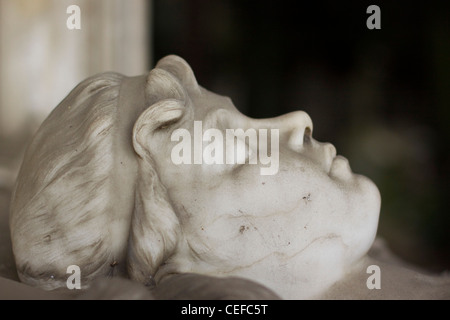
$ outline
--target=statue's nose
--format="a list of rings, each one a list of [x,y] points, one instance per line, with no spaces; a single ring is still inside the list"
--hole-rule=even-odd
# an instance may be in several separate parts
[[[303,146],[305,142],[311,140],[312,136],[313,125],[312,121],[310,117],[306,112],[302,111],[296,111],[288,114],[288,119],[286,120],[285,129],[283,129],[287,131],[286,139],[287,137],[287,143],[290,148],[295,151],[299,151]]]
[[[252,124],[257,127],[271,129],[275,129],[279,130],[279,135],[290,148],[297,151],[302,147],[305,140],[311,139],[313,128],[313,124],[309,115],[303,111],[295,111],[284,115],[272,118],[262,119],[254,119]]]

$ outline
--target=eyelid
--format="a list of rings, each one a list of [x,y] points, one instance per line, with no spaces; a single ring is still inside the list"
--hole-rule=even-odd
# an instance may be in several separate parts
[[[153,126],[153,131],[163,130],[179,121],[179,120],[183,118],[186,109],[184,105],[183,101],[175,99],[167,99],[159,101],[148,108],[152,108],[151,112],[151,116],[155,122]]]
[[[169,120],[160,124],[155,130],[156,131],[164,130],[170,127],[180,121],[181,118],[179,118],[175,119]]]

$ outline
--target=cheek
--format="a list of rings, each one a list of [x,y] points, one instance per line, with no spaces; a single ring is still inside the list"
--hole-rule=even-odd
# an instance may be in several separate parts
[[[340,239],[347,245],[350,259],[361,254],[373,240],[373,225],[377,223],[377,199],[373,187],[364,180],[359,181],[352,187],[332,181],[328,176],[305,170],[282,170],[275,176],[262,176],[250,171],[243,170],[238,177],[213,178],[191,184],[173,182],[174,187],[170,189],[170,196],[180,218],[185,236],[190,248],[204,261],[211,265],[230,270],[238,266],[248,265],[274,255],[281,257],[292,257],[314,242],[325,239]]]
[[[266,191],[262,186],[253,188],[247,192],[240,191],[239,195],[222,191],[228,187],[220,188],[221,192],[209,192],[207,197],[196,197],[187,210],[192,213],[183,216],[190,216],[183,223],[183,229],[190,247],[201,256],[204,261],[210,264],[219,265],[226,269],[231,269],[237,266],[248,265],[274,255],[281,259],[294,256],[314,241],[327,238],[338,237],[341,231],[337,220],[333,218],[337,213],[339,206],[334,202],[338,201],[325,193],[319,193],[319,189],[309,188],[309,193],[301,194],[291,188],[282,187],[275,190]]]

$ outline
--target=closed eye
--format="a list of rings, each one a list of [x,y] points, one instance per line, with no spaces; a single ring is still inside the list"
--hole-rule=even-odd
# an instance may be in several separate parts
[[[174,120],[170,120],[159,125],[156,129],[158,131],[160,131],[165,130],[169,128],[175,124],[180,120],[178,119],[172,119]]]

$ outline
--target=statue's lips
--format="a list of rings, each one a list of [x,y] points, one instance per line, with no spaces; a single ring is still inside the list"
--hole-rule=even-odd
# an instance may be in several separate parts
[[[331,164],[329,171],[329,175],[343,177],[347,176],[352,173],[348,159],[340,155],[337,155],[332,159]]]

